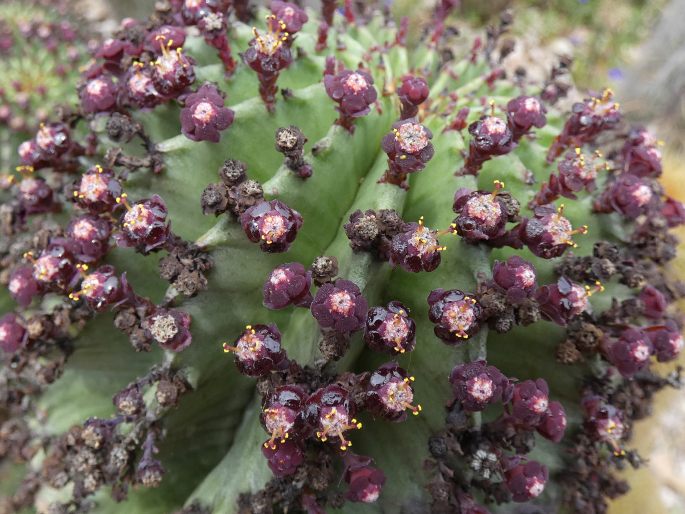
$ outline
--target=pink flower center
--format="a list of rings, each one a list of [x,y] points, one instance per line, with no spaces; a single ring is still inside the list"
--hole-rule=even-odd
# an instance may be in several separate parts
[[[409,244],[416,249],[420,256],[432,253],[438,249],[438,241],[433,231],[422,225],[421,224],[413,233],[409,241]]]
[[[429,138],[425,129],[421,124],[408,122],[401,125],[395,133],[395,138],[404,152],[412,154],[418,153],[426,147],[429,142]]]
[[[261,223],[260,231],[262,240],[265,240],[268,244],[281,238],[287,232],[286,221],[280,214],[269,214],[264,217]]]
[[[13,294],[17,294],[22,289],[27,286],[27,280],[22,277],[15,277],[10,280],[8,287],[9,291]]]
[[[634,347],[631,352],[636,361],[640,362],[644,362],[649,358],[650,354],[650,350],[648,345],[641,341],[639,341]]]
[[[26,178],[21,181],[19,188],[22,195],[26,197],[34,195],[39,188],[40,184],[38,180],[31,178]]]
[[[104,80],[100,79],[94,79],[89,82],[86,87],[86,91],[89,95],[94,96],[101,96],[106,89],[107,88],[107,84]]]
[[[467,380],[466,387],[467,393],[473,398],[480,402],[486,402],[490,400],[494,393],[494,385],[492,380],[484,374],[482,374]]]
[[[339,291],[330,295],[328,302],[332,311],[341,314],[345,316],[349,315],[353,310],[355,306],[355,303],[351,295],[346,291]]]
[[[288,279],[288,275],[283,269],[277,269],[272,272],[270,279],[270,283],[275,286],[277,286],[287,281]]]
[[[292,410],[280,405],[278,405],[264,410],[264,419],[267,431],[275,438],[284,438],[288,431],[294,426],[295,416]]]
[[[369,85],[367,81],[364,76],[358,73],[352,73],[345,79],[344,84],[345,88],[353,93],[357,93],[364,90],[368,88]]]
[[[572,226],[569,220],[560,214],[553,214],[549,219],[549,221],[544,225],[544,229],[548,232],[552,239],[553,244],[556,245],[570,244],[572,235]]]
[[[83,175],[79,189],[79,195],[90,202],[95,202],[101,200],[103,196],[108,191],[108,183],[99,173],[91,173]]]
[[[152,82],[150,78],[138,71],[132,75],[129,79],[127,83],[129,90],[135,94],[142,95],[146,94],[150,90],[152,89]]]
[[[644,184],[641,184],[633,191],[631,195],[635,200],[639,207],[646,205],[652,199],[653,193],[650,187]]]
[[[530,97],[524,101],[524,108],[527,112],[538,113],[540,112],[540,107],[541,107],[539,102],[536,98]]]
[[[81,292],[87,297],[92,299],[98,291],[103,283],[105,278],[102,274],[98,273],[92,273],[83,280],[81,284]]]
[[[208,102],[204,101],[197,104],[194,109],[192,115],[195,120],[205,125],[210,123],[214,118],[216,114],[216,110],[215,106]]]
[[[360,500],[364,503],[372,503],[376,502],[380,495],[381,489],[380,485],[369,483],[366,487],[358,496]]]
[[[150,210],[142,204],[135,204],[124,216],[124,221],[123,226],[132,232],[142,232],[147,229],[153,216]]]
[[[382,324],[379,330],[385,340],[399,345],[402,342],[406,339],[409,333],[409,325],[406,319],[398,314],[394,314],[391,319],[386,319]]]
[[[91,241],[94,239],[97,232],[91,221],[85,219],[81,219],[74,224],[71,231],[72,235],[76,238],[85,241]]]
[[[238,359],[242,361],[249,360],[257,360],[260,352],[263,346],[263,342],[261,338],[252,332],[246,332],[238,341],[235,352]]]
[[[46,255],[37,259],[34,265],[34,277],[38,280],[48,282],[52,281],[59,273],[59,260],[56,256]]]
[[[487,116],[483,122],[483,124],[488,134],[493,135],[501,135],[505,133],[507,129],[507,126],[505,122],[499,118],[492,116]]]
[[[407,381],[392,381],[381,388],[380,395],[380,399],[387,408],[392,411],[401,412],[410,407],[414,407],[411,405],[414,397],[411,387]]]
[[[467,337],[469,329],[472,327],[476,319],[475,313],[471,303],[464,300],[460,300],[448,304],[443,313],[441,320],[449,329],[453,333],[460,337]]]
[[[516,276],[521,285],[525,288],[528,288],[533,286],[535,282],[536,278],[535,272],[530,268],[526,266],[521,266],[516,271]]]
[[[545,487],[545,483],[541,481],[538,478],[534,477],[528,480],[527,487],[528,492],[531,497],[534,498],[540,495],[543,491]]]
[[[489,229],[493,228],[500,222],[502,214],[501,205],[492,194],[482,194],[473,197],[466,202],[465,209],[468,216],[477,220]]]
[[[546,412],[548,407],[548,397],[540,395],[534,398],[531,404],[531,408],[534,412],[538,414],[542,414]]]

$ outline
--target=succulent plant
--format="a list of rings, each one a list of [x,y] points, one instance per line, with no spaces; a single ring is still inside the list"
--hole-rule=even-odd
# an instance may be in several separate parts
[[[660,378],[649,362],[672,360],[682,347],[678,317],[669,306],[684,290],[664,274],[676,242],[667,230],[683,222],[685,209],[659,189],[658,145],[644,130],[627,127],[609,90],[564,107],[558,67],[544,85],[503,74],[498,40],[512,22],[508,14],[459,58],[447,18],[456,2],[440,1],[433,25],[419,44],[406,44],[407,19],[396,26],[379,13],[358,16],[349,1],[340,16],[333,1],[323,1],[321,15],[275,0],[268,10],[222,0],[163,1],[148,22],[125,20],[119,32],[96,49],[78,84],[80,108],[46,123],[18,149],[23,163],[34,171],[8,188],[11,198],[3,204],[2,278],[0,344],[3,352],[0,442],[3,503],[10,512],[32,507],[51,512],[295,512],[512,512],[510,502],[529,502],[543,511],[605,512],[608,500],[628,489],[614,471],[641,461],[627,445],[632,421],[646,415],[654,391],[680,382],[677,373]]]

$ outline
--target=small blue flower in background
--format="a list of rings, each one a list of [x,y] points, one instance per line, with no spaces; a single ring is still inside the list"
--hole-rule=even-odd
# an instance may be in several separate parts
[[[624,74],[621,68],[615,67],[608,70],[608,78],[614,81],[618,81],[623,80],[624,76]]]

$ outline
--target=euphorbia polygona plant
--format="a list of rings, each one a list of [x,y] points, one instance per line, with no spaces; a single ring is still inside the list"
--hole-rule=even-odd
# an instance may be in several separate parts
[[[3,353],[0,458],[13,479],[1,483],[11,510],[50,503],[55,510],[153,512],[508,512],[512,502],[530,502],[545,511],[605,512],[607,499],[627,490],[612,469],[641,461],[625,444],[633,420],[646,414],[652,393],[678,377],[657,377],[650,362],[673,360],[683,345],[672,303],[682,291],[662,273],[676,242],[666,231],[684,220],[682,205],[663,196],[656,180],[661,168],[654,138],[624,125],[610,92],[589,95],[568,109],[559,106],[558,68],[545,85],[510,81],[501,73],[497,47],[509,18],[463,60],[448,57],[445,26],[453,2],[440,2],[435,31],[410,49],[405,45],[406,19],[397,29],[380,15],[358,18],[348,2],[341,18],[331,0],[323,2],[323,15],[280,1],[252,12],[244,2],[177,1],[161,4],[149,22],[129,21],[96,51],[78,86],[82,93],[79,114],[51,120],[20,148],[21,159],[35,171],[11,188],[12,198],[3,205],[3,292],[0,344]]]

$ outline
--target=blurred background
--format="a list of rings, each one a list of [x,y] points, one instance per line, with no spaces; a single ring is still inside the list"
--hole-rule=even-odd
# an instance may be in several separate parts
[[[544,74],[562,55],[574,58],[571,70],[576,84],[581,90],[597,90],[607,86],[615,90],[628,117],[649,127],[664,143],[664,183],[669,195],[685,202],[685,65],[685,0],[462,0],[458,17],[465,31],[477,30],[496,20],[503,9],[510,8],[514,14],[513,32],[519,42],[511,58],[514,65],[525,64],[530,73]],[[649,464],[638,471],[626,472],[633,486],[631,493],[615,502],[612,508],[612,514],[685,514],[685,395],[683,391],[667,390],[658,398],[653,416],[637,426],[634,444]],[[123,17],[143,17],[150,13],[156,0],[72,0],[76,11],[90,20],[99,32],[105,35],[116,28]],[[413,27],[420,27],[428,17],[436,0],[384,0],[384,4],[398,16],[410,16]],[[681,245],[679,256],[672,266],[672,272],[685,280],[685,245]],[[304,0],[299,3],[318,5],[318,0]],[[679,236],[685,241],[685,229],[681,228]],[[680,365],[685,365],[682,355]]]

